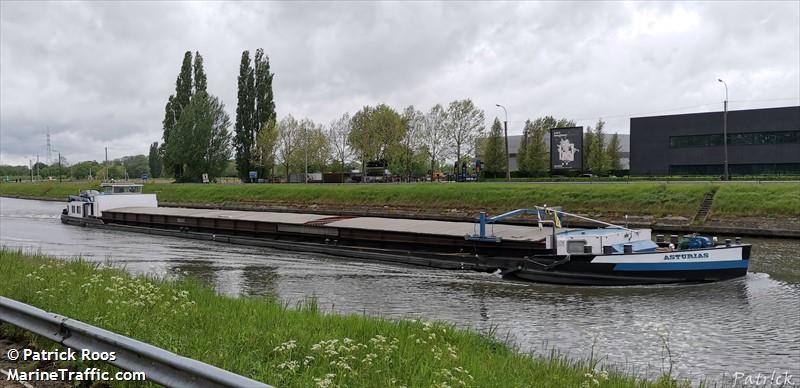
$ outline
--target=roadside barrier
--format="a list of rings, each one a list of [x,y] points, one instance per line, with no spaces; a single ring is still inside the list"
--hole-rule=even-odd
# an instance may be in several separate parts
[[[184,357],[154,346],[75,320],[56,314],[4,297],[0,297],[0,320],[29,331],[77,351],[86,350],[98,353],[115,352],[116,358],[105,362],[131,372],[145,372],[147,380],[169,387],[254,387],[266,388],[270,386],[199,361]]]

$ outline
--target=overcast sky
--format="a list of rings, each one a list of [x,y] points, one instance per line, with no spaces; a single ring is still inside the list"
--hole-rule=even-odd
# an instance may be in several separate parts
[[[233,121],[235,117],[237,75],[242,50],[263,47],[270,59],[277,114],[309,118],[326,124],[346,112],[353,113],[365,105],[386,103],[399,110],[411,103],[425,112],[435,104],[469,97],[486,113],[487,121],[503,115],[494,103],[508,107],[510,134],[520,134],[524,120],[548,114],[575,119],[579,125],[593,126],[599,117],[605,119],[610,132],[628,133],[630,116],[721,110],[725,87],[715,80],[721,77],[728,83],[732,109],[800,105],[800,2],[639,2],[391,3],[171,2],[65,2],[1,1],[0,6],[0,164],[26,164],[29,157],[46,159],[45,134],[49,126],[53,148],[62,152],[70,163],[88,159],[103,160],[103,148],[108,146],[110,159],[147,152],[149,143],[161,140],[164,105],[174,88],[184,51],[199,51],[204,57],[210,92],[222,98]]]

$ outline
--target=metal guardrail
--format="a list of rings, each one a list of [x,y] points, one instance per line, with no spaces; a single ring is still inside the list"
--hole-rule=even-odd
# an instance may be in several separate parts
[[[106,362],[122,369],[133,372],[145,372],[147,380],[169,387],[257,387],[270,388],[270,386],[199,361],[184,357],[162,349],[97,327],[34,307],[5,297],[0,297],[0,320],[37,334],[74,350],[87,349],[93,352],[115,352],[116,360]]]

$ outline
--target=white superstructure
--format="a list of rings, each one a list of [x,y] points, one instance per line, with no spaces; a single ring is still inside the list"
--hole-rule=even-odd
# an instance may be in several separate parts
[[[154,208],[158,206],[157,199],[155,194],[146,194],[142,193],[143,185],[138,184],[105,183],[101,185],[103,191],[89,190],[83,192],[77,196],[70,196],[65,215],[72,217],[85,218],[98,218],[102,216],[102,212],[110,209],[128,207],[150,207]]]

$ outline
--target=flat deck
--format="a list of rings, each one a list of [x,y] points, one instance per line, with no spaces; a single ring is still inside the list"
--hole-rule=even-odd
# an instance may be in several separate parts
[[[117,213],[157,215],[192,218],[237,220],[294,225],[304,225],[324,228],[357,229],[374,231],[399,232],[414,234],[463,237],[467,234],[478,234],[478,223],[461,222],[372,217],[362,217],[340,218],[317,214],[221,210],[178,208],[125,207],[107,210]],[[509,241],[534,242],[540,241],[552,234],[552,228],[548,226],[544,227],[496,224],[498,225],[487,225],[486,230],[487,235],[493,235]],[[558,229],[558,233],[568,229]]]

